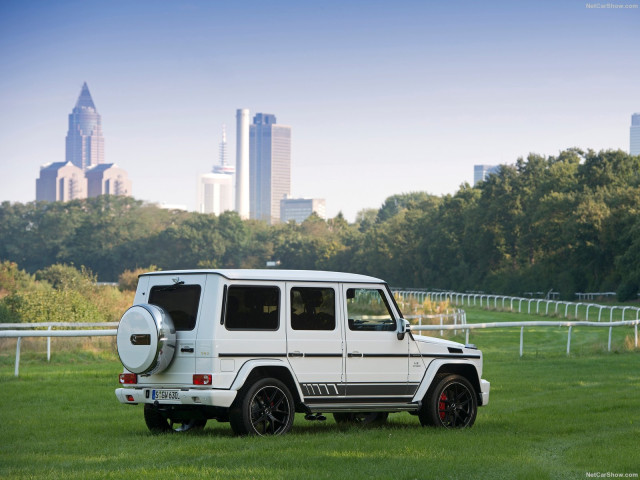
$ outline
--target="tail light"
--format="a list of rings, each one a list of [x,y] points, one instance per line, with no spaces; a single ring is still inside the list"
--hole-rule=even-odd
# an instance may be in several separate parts
[[[210,374],[194,374],[193,377],[193,384],[196,385],[211,385],[212,381],[212,375]]]
[[[123,373],[119,375],[119,380],[120,384],[126,385],[131,384],[137,384],[137,374],[133,373]]]

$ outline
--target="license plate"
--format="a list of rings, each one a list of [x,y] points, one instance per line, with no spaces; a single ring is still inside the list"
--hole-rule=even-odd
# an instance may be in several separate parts
[[[152,390],[152,400],[179,400],[179,390]]]

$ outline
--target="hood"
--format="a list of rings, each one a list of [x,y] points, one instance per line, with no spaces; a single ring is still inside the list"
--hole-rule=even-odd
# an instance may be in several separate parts
[[[456,342],[439,338],[422,335],[418,335],[414,334],[413,337],[416,342],[441,345],[445,347],[466,348],[463,344]]]

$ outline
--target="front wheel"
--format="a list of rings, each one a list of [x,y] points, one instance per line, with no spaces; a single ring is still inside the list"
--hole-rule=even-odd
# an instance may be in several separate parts
[[[474,388],[467,379],[459,375],[449,375],[437,380],[434,388],[430,389],[419,415],[420,422],[424,426],[434,426],[448,428],[460,428],[471,427],[476,419],[477,411],[477,396]]]
[[[295,413],[293,398],[289,390],[282,381],[272,378],[266,378],[257,381],[239,393],[239,397],[230,411],[230,422],[232,430],[238,435],[279,435],[287,433],[292,427]]]
[[[191,430],[202,430],[205,426],[208,420],[204,419],[194,418],[174,421],[173,419],[168,418],[164,415],[153,405],[149,404],[145,404],[144,409],[144,416],[145,422],[150,431],[155,434],[174,432],[185,432]]]

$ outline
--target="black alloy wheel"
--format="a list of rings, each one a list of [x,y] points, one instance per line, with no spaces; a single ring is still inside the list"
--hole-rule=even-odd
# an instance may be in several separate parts
[[[419,414],[420,424],[448,428],[464,428],[471,427],[475,421],[477,413],[477,396],[474,388],[467,379],[459,375],[449,375],[433,381],[438,383],[428,392],[425,403]]]
[[[279,435],[287,433],[292,428],[295,412],[292,395],[287,387],[279,380],[271,378],[266,378],[253,383],[245,392],[240,391],[237,403],[230,411],[230,421],[233,431],[240,435]]]

